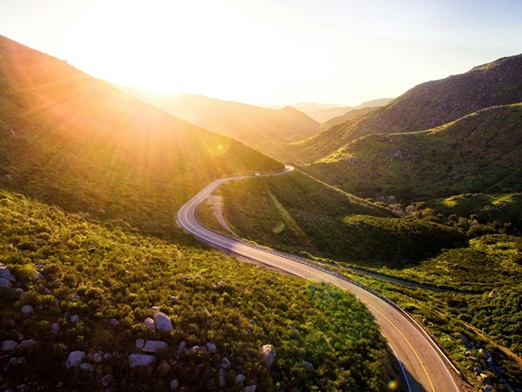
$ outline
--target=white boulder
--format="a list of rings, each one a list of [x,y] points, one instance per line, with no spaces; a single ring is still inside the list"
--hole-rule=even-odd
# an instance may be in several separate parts
[[[180,385],[178,379],[172,379],[170,383],[170,387],[171,391],[174,391],[178,389]]]
[[[273,345],[268,344],[270,345],[265,345],[262,347],[262,351],[263,357],[264,357],[268,368],[270,368],[275,360],[276,354],[275,350],[273,346]]]
[[[17,342],[13,340],[4,340],[6,341],[2,341],[0,348],[1,351],[9,351],[13,350],[18,346],[18,342]]]
[[[21,312],[24,314],[29,314],[34,312],[33,307],[29,305],[26,305],[21,308]]]
[[[153,319],[149,317],[147,317],[144,321],[144,325],[151,331],[155,331],[156,329],[156,325]]]
[[[156,353],[160,351],[164,350],[168,348],[168,344],[166,342],[153,340],[148,340],[141,349],[142,351],[147,352]]]
[[[72,367],[79,367],[85,357],[85,352],[81,351],[74,351],[70,353],[66,362],[66,366],[68,369]]]
[[[166,314],[162,312],[159,312],[154,315],[154,320],[156,327],[157,330],[161,332],[169,332],[173,331],[173,327],[170,319]]]
[[[139,367],[151,366],[156,363],[157,358],[151,355],[139,354],[131,354],[128,358],[130,368]]]

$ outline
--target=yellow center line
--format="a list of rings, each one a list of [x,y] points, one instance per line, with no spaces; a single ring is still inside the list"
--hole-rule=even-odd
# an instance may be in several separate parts
[[[369,303],[366,303],[366,307],[367,306],[371,308],[376,312],[380,314],[383,318],[389,322],[392,327],[396,330],[405,341],[412,351],[417,359],[424,373],[428,380],[430,386],[433,392],[437,391],[436,390],[434,386],[430,376],[425,366],[417,352],[407,338],[393,322],[381,312]]]

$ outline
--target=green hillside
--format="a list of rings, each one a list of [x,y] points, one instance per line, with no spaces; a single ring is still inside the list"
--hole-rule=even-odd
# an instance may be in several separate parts
[[[197,127],[127,95],[79,71],[63,62],[0,36],[0,228],[0,389],[101,391],[112,390],[158,391],[171,389],[173,384],[186,391],[240,391],[255,384],[258,390],[355,390],[382,391],[397,372],[371,313],[352,296],[326,285],[316,285],[240,262],[199,244],[176,227],[174,217],[179,207],[214,178],[243,174],[281,172],[283,165],[234,140]],[[172,322],[172,332],[151,331],[145,324],[148,317],[157,317],[156,305]],[[277,357],[269,367],[260,350],[264,344],[273,344]],[[154,365],[131,367],[136,354],[147,354]],[[75,352],[85,353],[78,362],[71,359]],[[157,346],[151,354],[149,343]]]
[[[357,118],[331,128],[318,135],[303,142],[294,144],[289,152],[294,161],[309,163],[327,157],[356,139],[366,135],[387,133],[412,132],[430,129],[456,120],[464,116],[492,106],[513,104],[522,102],[522,54],[500,59],[484,65],[476,67],[466,73],[452,76],[444,79],[421,84],[413,88],[383,107],[373,111],[363,118]]]
[[[522,243],[520,235],[520,195],[465,195],[410,205],[402,211],[398,205],[390,205],[396,212],[405,214],[402,218],[390,216],[389,209],[369,208],[372,204],[329,187],[299,172],[282,177],[248,179],[240,183],[228,183],[220,188],[226,220],[236,234],[249,240],[337,266],[339,270],[348,273],[343,267],[354,267],[379,274],[379,279],[357,273],[352,276],[386,295],[413,315],[417,321],[432,333],[471,382],[477,378],[467,368],[471,365],[461,341],[461,335],[469,336],[494,355],[499,370],[489,372],[491,383],[499,390],[509,390],[503,383],[520,388],[522,344],[520,303],[522,290]],[[202,207],[200,213],[209,220],[208,210]],[[479,355],[482,351],[475,349],[469,356]]]
[[[390,210],[327,186],[300,172],[296,172],[280,177],[261,178],[223,185],[218,192],[224,197],[224,211],[226,219],[234,231],[242,237],[284,250],[363,265],[399,265],[420,260],[438,253],[441,248],[451,248],[463,244],[463,238],[455,231],[434,223],[394,217]]]
[[[285,155],[285,147],[287,143],[306,139],[318,133],[320,124],[308,116],[292,107],[287,107],[277,110],[240,103],[221,100],[193,94],[163,94],[149,92],[118,86],[124,91],[140,99],[194,124],[240,141],[271,157],[284,161]]]
[[[79,211],[104,222],[137,227],[150,234],[171,237],[177,230],[173,218],[177,209],[194,194],[216,177],[253,173],[258,170],[279,172],[283,168],[281,164],[229,138],[201,129],[127,95],[75,69],[64,62],[30,49],[5,38],[0,38],[0,186],[34,197],[46,203],[58,205],[70,211]]]
[[[468,193],[509,193],[522,191],[522,103],[485,109],[456,121],[428,131],[411,133],[371,135],[354,141],[327,159],[305,168],[307,172],[347,191],[363,197],[377,197],[381,195],[395,195],[399,200],[428,199]]]
[[[242,391],[245,386],[252,385],[263,391],[296,390],[314,390],[343,391],[361,388],[366,391],[382,391],[394,373],[385,343],[369,311],[351,295],[329,286],[309,284],[301,279],[273,272],[235,260],[218,251],[177,244],[139,235],[122,228],[109,228],[87,221],[79,214],[67,214],[58,208],[36,202],[19,195],[0,190],[0,262],[6,265],[16,280],[11,288],[0,287],[0,386],[6,389],[25,384],[29,390],[104,391],[109,387],[115,390],[152,391],[169,391],[171,380],[177,380],[182,391]],[[136,346],[137,339],[162,341],[166,346],[153,355],[156,359],[156,366],[129,368],[129,355],[146,354]],[[145,319],[154,315],[153,305],[171,318],[172,332],[150,331],[144,324]],[[87,356],[81,361],[85,368],[66,368],[67,356],[74,351],[82,351]],[[276,351],[276,358],[269,370],[261,353],[261,346],[271,343]],[[31,306],[32,311],[23,314],[21,308]],[[239,373],[244,381],[234,381]],[[16,348],[6,348],[13,341]],[[220,372],[225,384],[220,386]]]

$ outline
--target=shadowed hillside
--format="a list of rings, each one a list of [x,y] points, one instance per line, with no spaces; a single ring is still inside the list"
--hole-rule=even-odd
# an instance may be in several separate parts
[[[199,128],[125,94],[81,72],[63,62],[2,37],[0,42],[0,186],[34,197],[51,204],[57,204],[71,211],[82,211],[99,219],[134,225],[154,234],[169,235],[175,230],[173,215],[182,203],[214,178],[258,171],[282,171],[282,165],[234,140]]]
[[[283,161],[284,154],[284,147],[286,143],[307,139],[319,132],[319,123],[296,109],[288,106],[279,110],[269,109],[241,103],[221,100],[198,95],[184,94],[178,94],[172,95],[147,92],[131,88],[117,87],[132,95],[177,116],[197,125],[240,141],[270,156]]]
[[[336,126],[304,142],[293,144],[291,151],[293,160],[309,163],[328,156],[355,139],[370,134],[412,132],[430,129],[458,119],[466,115],[488,107],[522,102],[522,55],[498,59],[488,64],[476,67],[464,74],[456,75],[440,80],[427,82],[413,88],[384,107],[374,111],[362,118],[357,118]]]

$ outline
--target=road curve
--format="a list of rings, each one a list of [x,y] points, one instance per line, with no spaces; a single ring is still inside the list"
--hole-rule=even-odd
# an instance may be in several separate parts
[[[196,208],[201,203],[218,187],[225,182],[241,180],[252,176],[244,176],[217,180],[211,183],[185,204],[178,212],[178,221],[183,228],[201,240],[212,245],[301,277],[309,280],[330,283],[354,294],[367,305],[379,324],[382,335],[386,338],[400,365],[404,376],[402,388],[411,392],[436,391],[444,392],[461,391],[448,367],[448,363],[442,358],[440,351],[422,329],[406,314],[388,301],[371,292],[340,276],[312,265],[303,263],[303,260],[291,255],[256,246],[220,235],[201,226],[195,217]],[[294,169],[289,165],[281,175]]]

